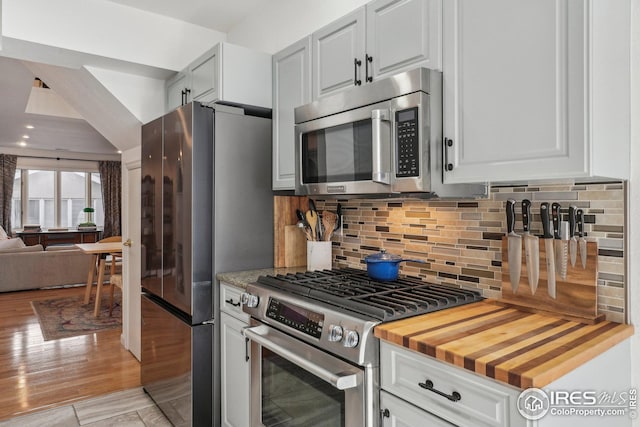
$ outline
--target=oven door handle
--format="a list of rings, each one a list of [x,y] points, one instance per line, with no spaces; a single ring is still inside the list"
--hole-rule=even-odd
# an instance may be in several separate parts
[[[243,329],[243,333],[245,337],[262,346],[274,352],[293,363],[329,383],[335,388],[339,390],[345,390],[357,387],[360,381],[357,369],[341,361],[337,360],[329,365],[329,363],[322,363],[324,359],[333,358],[312,347],[297,341],[296,346],[304,346],[303,352],[296,351],[291,344],[292,338],[279,332],[274,330],[266,325],[252,327]]]

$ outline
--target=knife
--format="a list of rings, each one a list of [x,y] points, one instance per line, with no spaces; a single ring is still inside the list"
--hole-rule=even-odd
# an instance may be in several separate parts
[[[584,236],[584,225],[583,210],[579,208],[576,212],[577,216],[577,224],[579,240],[579,245],[580,255],[582,263],[583,269],[586,269],[587,257],[587,242]]]
[[[549,207],[549,202],[543,202],[540,208],[540,212],[543,230],[543,239],[545,243],[547,276],[547,283],[548,293],[552,298],[556,297],[555,265],[554,248],[554,237],[551,232],[550,226]]]
[[[531,202],[527,199],[522,200],[522,212],[524,236],[525,255],[527,270],[527,275],[532,294],[535,294],[538,285],[539,275],[539,241],[538,237],[530,234],[531,209]]]
[[[560,211],[561,207],[559,203],[552,203],[551,211],[555,243],[556,269],[562,280],[566,279],[568,251],[567,242],[562,239],[560,227]]]
[[[570,234],[569,249],[570,259],[572,267],[574,267],[576,262],[577,250],[578,243],[575,235],[576,217],[576,206],[569,206],[569,236]]]
[[[506,205],[507,227],[508,249],[508,258],[510,279],[512,291],[515,294],[519,285],[521,271],[522,239],[514,230],[515,222],[515,200],[511,199],[508,199]]]

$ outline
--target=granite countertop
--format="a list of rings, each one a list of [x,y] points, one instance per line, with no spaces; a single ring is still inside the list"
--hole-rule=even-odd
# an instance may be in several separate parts
[[[233,272],[217,273],[216,278],[220,281],[235,286],[239,288],[246,289],[247,285],[250,283],[256,282],[259,276],[266,275],[286,274],[306,271],[306,267],[292,267],[290,268],[268,268]]]
[[[375,337],[511,385],[524,389],[531,387],[543,387],[604,352],[633,334],[633,326],[606,321],[593,324],[585,324],[567,320],[549,314],[526,312],[513,307],[501,305],[487,300],[383,324],[375,327]]]

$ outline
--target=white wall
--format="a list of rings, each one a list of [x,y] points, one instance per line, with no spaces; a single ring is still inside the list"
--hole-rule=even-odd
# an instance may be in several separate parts
[[[164,80],[124,73],[96,67],[87,66],[86,69],[142,123],[146,123],[160,116],[164,113],[164,98],[165,91],[164,86],[165,82]]]
[[[289,45],[361,6],[366,4],[369,0],[281,0],[272,4],[267,9],[254,14],[232,28],[227,34],[227,41],[271,54],[281,50]]]
[[[628,237],[627,257],[628,263],[628,306],[630,321],[635,326],[635,334],[632,339],[631,346],[631,358],[632,362],[631,383],[636,388],[640,388],[640,262],[640,224],[636,218],[640,218],[640,119],[640,59],[640,0],[631,0],[631,28],[632,32],[631,49],[631,117],[636,119],[631,121],[631,153],[630,157],[631,169],[631,178],[629,182],[628,215],[627,223]],[[636,418],[633,422],[633,426],[640,427],[640,418]]]
[[[2,0],[2,22],[0,27],[2,36],[48,46],[61,48],[139,64],[177,71],[187,66],[189,62],[217,43],[226,39],[226,35],[220,32],[115,3],[102,0]]]

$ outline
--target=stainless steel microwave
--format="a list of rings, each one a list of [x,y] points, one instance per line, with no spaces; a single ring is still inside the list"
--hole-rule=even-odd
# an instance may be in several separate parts
[[[365,195],[381,197],[412,193],[425,197],[472,197],[486,194],[486,187],[482,185],[447,185],[442,182],[442,73],[424,68],[419,68],[329,96],[295,109],[295,166],[296,194],[316,196]]]

